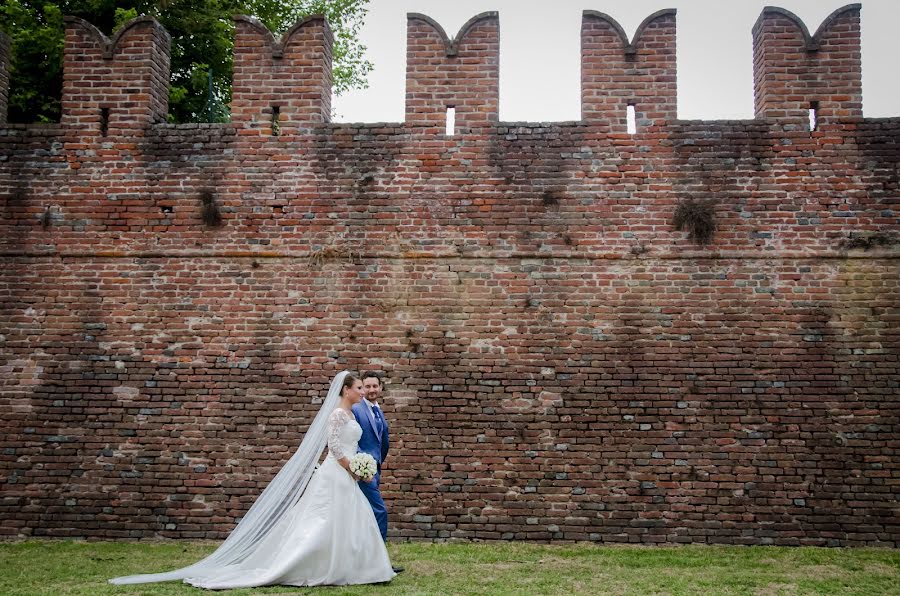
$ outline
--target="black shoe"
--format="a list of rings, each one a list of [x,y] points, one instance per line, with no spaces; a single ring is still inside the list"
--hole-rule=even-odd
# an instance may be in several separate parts
[[[393,566],[392,569],[394,572],[398,574],[404,572],[405,570],[405,568],[400,566]]]

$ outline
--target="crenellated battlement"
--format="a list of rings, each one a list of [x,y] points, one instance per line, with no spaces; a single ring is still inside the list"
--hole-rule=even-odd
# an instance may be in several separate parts
[[[170,36],[156,20],[150,17],[139,17],[126,23],[112,38],[108,38],[94,26],[80,18],[66,17],[61,110],[61,124],[82,136],[99,137],[124,135],[132,136],[151,124],[165,122],[168,107]]]
[[[753,28],[755,108],[757,117],[788,119],[806,117],[812,109],[820,120],[862,117],[861,51],[860,34],[860,4],[851,4],[834,11],[821,25],[814,35],[810,35],[807,27],[796,15],[784,9],[766,6]]]
[[[677,119],[676,10],[666,9],[647,16],[630,40],[617,20],[599,11],[583,11],[581,34],[583,119],[563,124],[499,122],[499,14],[490,11],[471,18],[452,39],[439,24],[423,14],[408,14],[406,122],[394,124],[330,124],[333,34],[323,16],[310,16],[277,37],[255,18],[236,16],[232,117],[230,124],[165,124],[170,36],[152,17],[135,18],[109,38],[81,19],[67,18],[62,122],[57,125],[8,125],[0,131],[0,191],[11,209],[0,225],[26,233],[0,236],[6,250],[43,245],[34,221],[59,221],[53,233],[75,221],[90,221],[91,226],[72,225],[54,246],[76,244],[88,237],[105,250],[135,252],[177,248],[188,237],[232,250],[246,250],[248,238],[263,233],[278,243],[284,209],[309,210],[302,217],[318,219],[315,201],[374,195],[379,200],[364,207],[394,225],[444,237],[459,218],[507,227],[513,223],[488,205],[455,202],[479,179],[505,199],[534,193],[579,198],[567,233],[577,249],[534,241],[538,234],[497,243],[483,227],[464,249],[483,254],[531,254],[536,248],[568,254],[619,254],[644,237],[676,253],[684,236],[659,223],[668,221],[671,202],[666,193],[717,198],[722,191],[753,194],[754,184],[778,186],[758,180],[786,172],[812,180],[806,189],[781,193],[799,202],[814,202],[815,187],[840,195],[846,184],[817,179],[816,160],[854,165],[896,161],[896,122],[861,119],[859,35],[860,6],[853,4],[835,11],[812,36],[796,16],[782,9],[766,8],[753,28],[757,119],[738,121],[685,121]],[[762,247],[790,251],[835,251],[847,219],[836,207],[824,215],[783,218],[785,211],[764,209],[737,219],[717,237],[716,247],[732,255]],[[594,188],[620,185],[644,189],[655,226],[605,234],[599,242],[584,217],[607,209],[588,200]],[[452,217],[427,209],[415,225],[392,215],[393,206],[424,185],[451,204]],[[191,227],[197,215],[192,202],[209,193],[219,205],[224,229],[215,232]],[[871,233],[894,223],[896,214],[860,202],[857,223]],[[85,196],[123,201],[100,217],[86,217]],[[426,250],[440,255],[462,249],[450,238],[428,241]],[[292,250],[313,250],[330,236],[291,241]],[[0,38],[0,82],[8,70],[8,39]],[[893,171],[889,165],[857,175],[876,181]],[[148,216],[154,230],[184,230],[177,236],[148,233],[141,223]],[[25,207],[8,197],[42,196],[41,205]],[[444,134],[448,108],[455,109],[455,136]],[[636,114],[637,132],[629,135],[625,119],[630,105]],[[323,193],[322,177],[348,184]],[[272,202],[275,210],[263,217],[254,201]],[[159,203],[176,214],[150,218]],[[815,109],[817,130],[809,131],[809,109]],[[772,237],[767,229],[779,226],[786,232]],[[50,204],[45,194],[50,187],[58,191]],[[812,220],[830,224],[807,229]],[[628,226],[640,223],[635,212]]]
[[[859,3],[835,10],[812,35],[799,17],[781,8],[765,7],[753,28],[754,86],[756,117],[786,120],[806,119],[812,108],[820,120],[862,117]],[[163,28],[149,16],[131,20],[110,38],[82,19],[67,18],[61,124],[88,136],[103,133],[112,137],[119,128],[136,129],[164,121],[167,108],[170,38]],[[277,39],[262,23],[250,17],[236,16],[232,117],[235,126],[264,135],[291,134],[330,120],[333,36],[323,16],[311,16],[296,24]],[[611,135],[625,133],[628,105],[644,128],[677,121],[676,10],[666,8],[645,18],[630,41],[621,25],[608,14],[592,10],[583,11],[581,33],[581,80],[582,120],[606,128]],[[412,126],[443,127],[449,109],[453,108],[459,133],[499,122],[499,14],[493,11],[472,17],[452,40],[440,25],[425,15],[409,13],[407,29],[406,123]],[[9,54],[7,37],[0,37],[0,122],[5,121]]]
[[[626,132],[626,120],[627,106],[634,106],[636,119],[648,124],[664,124],[677,118],[676,13],[675,9],[659,10],[645,19],[638,28],[633,39],[629,41],[621,25],[611,17],[601,12],[584,11],[581,34],[582,48],[581,55],[582,119],[591,122],[608,122],[611,132],[622,134]]]
[[[446,121],[448,108],[454,108],[456,125],[463,129],[488,125],[499,121],[499,15],[495,12],[486,12],[470,19],[460,30],[454,39],[450,40],[441,26],[427,16],[413,13],[408,15],[407,38],[406,121],[412,124],[428,126],[443,126]]]
[[[254,130],[264,135],[294,134],[301,128],[330,121],[331,108],[333,35],[324,16],[311,16],[298,22],[276,40],[271,32],[258,20],[244,16],[236,16],[232,114],[232,122],[237,126]]]

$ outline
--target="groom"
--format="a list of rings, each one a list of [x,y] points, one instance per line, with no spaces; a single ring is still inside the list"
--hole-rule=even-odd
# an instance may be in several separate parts
[[[362,430],[358,445],[359,451],[370,454],[378,464],[378,471],[372,481],[359,481],[359,486],[371,505],[383,539],[387,539],[387,514],[385,505],[379,489],[381,466],[387,456],[389,448],[389,432],[388,425],[383,415],[379,401],[384,388],[381,375],[375,372],[363,372],[362,379],[365,399],[352,406],[353,413]],[[404,568],[394,567],[395,572],[400,573]]]

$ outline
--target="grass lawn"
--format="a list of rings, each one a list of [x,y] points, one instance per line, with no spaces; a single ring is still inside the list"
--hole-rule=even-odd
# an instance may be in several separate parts
[[[388,585],[312,589],[281,587],[233,590],[229,594],[532,594],[821,594],[900,594],[900,549],[835,549],[759,547],[601,547],[589,544],[561,545],[490,543],[462,544],[390,543],[391,561],[407,569]],[[0,595],[44,594],[201,594],[207,592],[176,582],[130,586],[111,586],[105,579],[119,575],[169,570],[196,561],[215,547],[211,543],[177,542],[129,543],[57,541],[0,542]]]

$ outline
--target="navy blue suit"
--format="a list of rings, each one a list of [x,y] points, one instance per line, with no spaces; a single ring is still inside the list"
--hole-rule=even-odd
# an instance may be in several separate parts
[[[362,428],[362,434],[358,444],[358,450],[372,455],[378,465],[378,474],[369,482],[359,481],[359,485],[369,502],[373,510],[383,539],[387,539],[387,511],[379,489],[381,465],[387,456],[389,447],[389,432],[387,423],[382,414],[379,421],[373,414],[374,409],[364,399],[351,407],[356,420]]]

